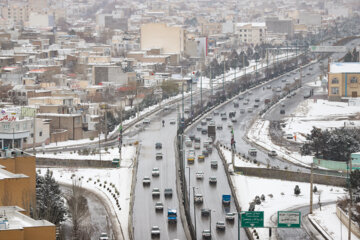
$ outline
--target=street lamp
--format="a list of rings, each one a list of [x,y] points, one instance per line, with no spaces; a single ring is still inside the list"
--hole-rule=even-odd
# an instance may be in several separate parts
[[[209,217],[210,217],[209,227],[210,233],[210,237],[212,235],[211,228],[212,230],[211,225],[211,213],[213,212],[217,212],[214,210],[210,209],[210,213]]]
[[[193,205],[194,222],[195,234],[195,240],[197,239],[197,235],[196,222],[195,206],[195,188],[198,189],[195,187],[193,187],[193,199],[194,197],[193,202],[194,207]]]
[[[188,193],[189,191],[188,196],[189,208],[190,210],[190,167],[189,166],[185,167],[188,169],[188,183],[189,181],[188,186],[189,188]],[[183,154],[185,154],[184,152]]]

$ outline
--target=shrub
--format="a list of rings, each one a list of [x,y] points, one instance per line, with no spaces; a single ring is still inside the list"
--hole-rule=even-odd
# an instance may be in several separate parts
[[[271,198],[273,198],[273,194],[269,194],[267,195]]]
[[[260,198],[261,198],[261,201],[265,201],[265,195],[263,193]]]
[[[256,204],[259,205],[261,204],[261,200],[259,196],[256,196],[254,201],[255,201]]]
[[[297,197],[301,192],[301,191],[298,185],[296,185],[294,189],[294,193]]]
[[[317,192],[317,188],[318,187],[314,186],[313,191],[315,194]]]
[[[93,141],[94,139],[94,137],[90,137],[90,140]]]

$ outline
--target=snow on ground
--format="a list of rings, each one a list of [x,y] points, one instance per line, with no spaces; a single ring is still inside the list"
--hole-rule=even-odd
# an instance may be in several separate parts
[[[337,217],[336,212],[336,204],[333,204],[322,207],[321,212],[320,209],[316,209],[313,214],[309,215],[309,216],[313,221],[322,231],[327,233],[332,239],[347,239],[348,235],[348,229],[345,225],[341,223],[340,219]],[[351,234],[351,239],[359,239],[353,234]]]
[[[278,156],[289,161],[306,166],[311,163],[312,163],[312,156],[303,156],[298,152],[291,152],[286,149],[286,148],[276,145],[273,143],[269,134],[269,126],[270,122],[267,120],[262,119],[258,119],[252,126],[247,135],[248,138],[253,142],[269,151],[273,150],[277,152]]]
[[[129,239],[128,234],[128,222],[130,207],[130,197],[132,181],[133,166],[136,152],[134,146],[127,147],[123,147],[124,150],[120,168],[109,169],[79,168],[52,168],[54,178],[57,182],[68,184],[72,184],[73,179],[81,179],[81,186],[95,192],[107,202],[112,207],[110,207],[117,217],[121,225],[122,231],[126,239]],[[116,198],[120,204],[121,210],[116,205],[116,200],[111,194],[115,193],[115,189],[120,193]],[[45,168],[38,168],[41,172],[41,174],[45,174],[46,170]],[[105,189],[110,187],[111,193]],[[109,186],[111,182],[113,186]],[[107,188],[103,188],[105,184]]]
[[[92,155],[91,154],[87,155],[79,155],[78,151],[61,151],[61,154],[60,152],[54,153],[38,153],[36,156],[39,158],[49,158],[64,159],[85,160],[100,160],[100,154],[96,154]],[[111,161],[115,158],[119,159],[119,148],[117,147],[108,147],[106,152],[105,148],[101,148],[101,161]],[[134,146],[123,146],[122,149],[122,157],[123,159],[127,159],[134,155],[136,151],[136,147]],[[91,148],[90,151],[91,153]]]
[[[242,157],[240,156],[239,158],[236,154],[235,156],[235,166],[240,167],[251,167],[266,168],[266,166],[260,163],[255,164],[249,160],[245,159]],[[221,150],[225,159],[226,159],[227,163],[231,163],[232,159],[232,155],[231,151],[224,148],[225,147],[220,147]]]
[[[297,136],[297,141],[305,141],[306,134],[309,134],[313,126],[323,129],[328,128],[336,128],[345,126],[348,127],[360,127],[360,120],[349,120],[349,116],[354,116],[360,113],[360,106],[350,106],[345,102],[334,102],[320,99],[318,100],[311,99],[307,99],[298,106],[295,111],[290,117],[286,118],[284,131],[288,134],[292,134]]]
[[[308,204],[310,197],[310,184],[308,183],[287,181],[272,179],[267,179],[245,176],[236,174],[231,176],[235,189],[237,198],[241,207],[242,207],[243,211],[247,211],[250,204],[256,196],[265,195],[265,200],[255,207],[255,211],[264,211],[264,227],[275,226],[275,224],[270,219],[272,215],[273,215],[280,211]],[[336,201],[337,199],[342,197],[346,194],[342,188],[322,185],[316,185],[319,192],[321,191],[321,201],[323,202]],[[268,228],[258,228],[257,230],[260,235],[260,239],[267,239],[268,235]],[[300,188],[301,192],[299,196],[294,195],[294,189],[297,184]],[[318,199],[318,195],[314,194],[314,203],[317,203]],[[273,197],[268,196],[272,193]]]

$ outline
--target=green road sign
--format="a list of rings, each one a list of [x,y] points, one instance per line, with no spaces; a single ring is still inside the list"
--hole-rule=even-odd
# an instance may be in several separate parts
[[[299,211],[278,211],[278,228],[300,228],[301,222],[301,212]]]
[[[264,226],[264,212],[262,211],[244,211],[246,212],[241,212],[241,227],[247,228],[250,227],[259,228],[263,228]]]

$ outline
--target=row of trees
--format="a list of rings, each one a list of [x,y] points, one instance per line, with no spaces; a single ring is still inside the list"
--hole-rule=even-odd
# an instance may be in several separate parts
[[[301,155],[309,155],[313,154],[317,157],[337,161],[348,161],[352,153],[360,151],[360,129],[355,129],[337,128],[333,130],[322,130],[319,128],[313,127],[310,134],[309,133],[306,137],[307,142],[301,147]]]
[[[348,51],[344,58],[344,62],[359,62],[359,51],[355,50],[357,49],[355,47],[352,51]]]

